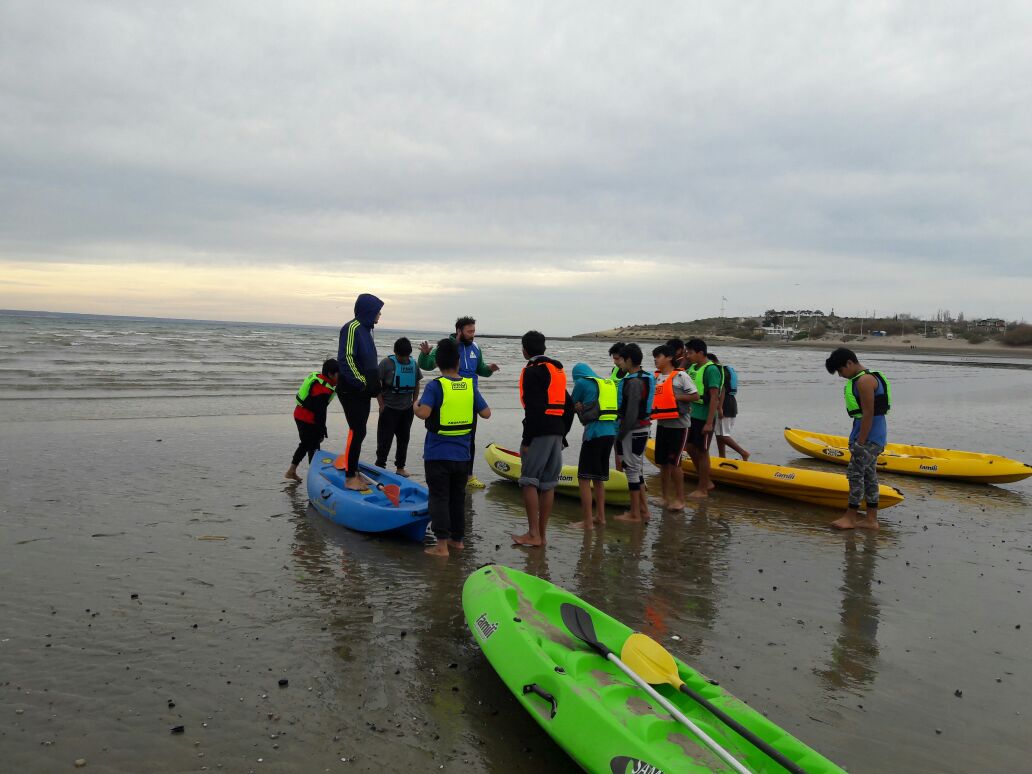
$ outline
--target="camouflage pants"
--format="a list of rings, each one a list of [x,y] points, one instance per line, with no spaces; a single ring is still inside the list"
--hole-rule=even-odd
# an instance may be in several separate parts
[[[860,502],[865,500],[867,507],[877,508],[879,500],[879,486],[877,468],[877,459],[884,447],[871,441],[862,445],[855,442],[850,444],[851,459],[848,464],[846,473],[849,484],[849,507],[855,509],[860,507]]]

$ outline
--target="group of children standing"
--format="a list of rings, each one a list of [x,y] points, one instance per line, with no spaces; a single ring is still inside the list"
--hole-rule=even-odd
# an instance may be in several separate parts
[[[605,486],[614,449],[616,468],[626,473],[631,496],[629,510],[616,519],[638,523],[649,519],[644,480],[644,456],[652,423],[656,422],[655,459],[661,469],[664,507],[682,511],[686,499],[705,499],[713,486],[709,479],[709,444],[715,433],[721,453],[727,445],[747,459],[749,454],[729,437],[736,409],[737,378],[731,368],[720,365],[701,339],[673,339],[653,350],[655,372],[642,369],[643,354],[638,344],[616,344],[609,349],[614,365],[609,378],[600,378],[584,362],[574,366],[572,396],[562,363],[546,356],[546,338],[538,331],[528,331],[520,340],[526,363],[519,377],[520,402],[524,410],[520,483],[528,521],[527,532],[512,535],[515,544],[542,547],[562,467],[562,451],[576,415],[585,428],[577,467],[585,529],[605,524]],[[298,482],[297,466],[307,453],[309,462],[327,434],[326,412],[335,393],[342,404],[349,428],[346,446],[336,466],[345,471],[345,487],[364,491],[370,484],[359,472],[358,461],[372,399],[378,403],[376,466],[384,468],[393,445],[396,474],[407,477],[407,451],[413,418],[424,419],[427,429],[423,452],[432,530],[438,541],[426,551],[439,557],[463,548],[466,488],[484,486],[473,474],[473,448],[478,419],[492,414],[476,383],[498,371],[498,365],[485,363],[475,338],[475,319],[463,316],[456,321],[454,334],[435,343],[421,342],[419,358],[414,362],[412,342],[402,336],[394,344],[392,355],[378,362],[371,329],[379,319],[384,302],[369,294],[360,294],[355,305],[355,318],[341,328],[338,358],[325,361],[319,372],[308,375],[297,394],[294,414],[300,441],[285,477]],[[700,479],[696,489],[685,496],[680,463],[685,448],[696,467]],[[424,370],[436,368],[442,373],[420,390]]]

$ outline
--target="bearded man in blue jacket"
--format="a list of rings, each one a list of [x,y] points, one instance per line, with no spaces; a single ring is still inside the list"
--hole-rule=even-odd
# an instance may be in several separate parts
[[[349,429],[345,449],[335,466],[344,469],[346,476],[346,488],[354,490],[367,489],[368,483],[359,473],[359,459],[362,443],[365,437],[371,402],[381,391],[377,368],[379,362],[372,332],[375,325],[379,320],[384,301],[371,294],[363,293],[357,297],[354,308],[355,317],[341,328],[339,337],[338,360],[340,371],[337,392]]]

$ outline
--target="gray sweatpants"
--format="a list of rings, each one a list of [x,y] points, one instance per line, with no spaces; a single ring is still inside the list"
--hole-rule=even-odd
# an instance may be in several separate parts
[[[858,509],[862,500],[866,503],[867,507],[877,508],[879,501],[879,486],[877,468],[877,459],[884,447],[871,441],[861,445],[855,442],[850,444],[850,450],[851,458],[848,464],[846,473],[849,484],[849,508]]]

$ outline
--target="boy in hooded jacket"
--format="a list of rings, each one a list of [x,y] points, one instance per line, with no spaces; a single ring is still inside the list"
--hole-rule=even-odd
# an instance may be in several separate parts
[[[583,520],[576,525],[590,531],[594,525],[605,526],[605,483],[609,478],[609,458],[612,451],[617,430],[618,389],[616,380],[599,378],[587,364],[579,363],[573,367],[574,387],[572,397],[577,415],[585,429],[578,461],[578,478]],[[595,512],[591,511],[594,491]]]
[[[340,378],[337,391],[349,428],[345,450],[335,463],[335,467],[344,470],[346,475],[346,488],[354,490],[365,490],[368,484],[359,473],[359,459],[362,443],[365,437],[371,402],[380,392],[377,352],[372,333],[374,326],[379,320],[384,301],[371,294],[363,293],[357,297],[354,307],[355,317],[341,328],[339,337],[338,362],[340,369]]]

